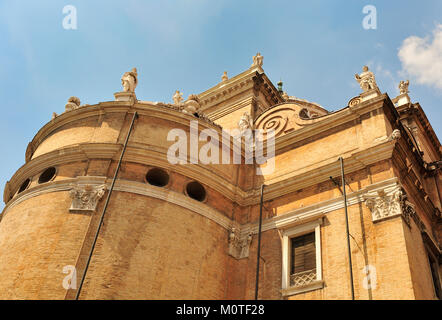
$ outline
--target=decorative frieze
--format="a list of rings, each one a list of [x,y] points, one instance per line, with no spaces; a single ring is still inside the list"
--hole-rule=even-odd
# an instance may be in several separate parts
[[[69,210],[71,211],[86,211],[93,212],[96,208],[99,201],[105,193],[106,187],[105,185],[100,185],[96,186],[90,185],[76,185],[70,192],[70,196],[72,200],[71,206]]]
[[[229,235],[229,255],[230,255],[237,259],[247,258],[249,255],[249,251],[250,245],[252,241],[252,233],[249,233],[245,239],[241,239],[240,236],[240,232],[237,228],[233,227]]]

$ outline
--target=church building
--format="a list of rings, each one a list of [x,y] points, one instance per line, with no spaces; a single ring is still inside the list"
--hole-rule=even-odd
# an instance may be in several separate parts
[[[373,73],[366,66],[355,77],[361,91],[339,110],[331,112],[321,105],[290,95],[283,90],[282,83],[273,84],[263,70],[263,56],[258,53],[244,72],[230,78],[225,71],[218,84],[201,93],[191,93],[186,100],[180,91],[171,87],[171,102],[140,101],[135,93],[138,82],[137,68],[123,74],[122,91],[114,94],[115,100],[90,105],[81,103],[78,97],[70,97],[63,113],[55,114],[36,134],[27,147],[24,164],[6,183],[3,198],[6,205],[0,217],[0,299],[256,299],[344,299],[367,300],[408,299],[442,299],[441,145],[420,104],[409,99],[409,81],[400,81],[399,94],[393,98],[379,89]]]

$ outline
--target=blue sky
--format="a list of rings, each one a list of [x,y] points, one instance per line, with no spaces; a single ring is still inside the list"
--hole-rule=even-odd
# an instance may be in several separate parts
[[[398,93],[397,85],[400,80],[410,79],[410,95],[413,102],[420,102],[439,138],[442,133],[442,83],[442,44],[434,39],[442,39],[442,0],[411,1],[313,0],[307,1],[185,0],[181,1],[155,0],[100,1],[96,0],[50,0],[27,1],[0,0],[0,94],[2,113],[0,129],[3,155],[0,159],[0,194],[14,172],[24,164],[24,156],[27,145],[40,128],[51,119],[52,112],[62,113],[68,97],[77,95],[83,103],[92,104],[113,99],[113,93],[121,90],[120,77],[125,71],[137,66],[140,81],[136,93],[140,100],[170,102],[175,89],[181,90],[186,98],[190,93],[199,93],[218,83],[224,70],[231,77],[247,69],[258,50],[264,57],[264,70],[274,83],[282,79],[288,94],[319,103],[330,111],[345,107],[349,99],[359,94],[360,90],[353,76],[366,64],[374,71],[381,91],[394,98]],[[73,5],[77,8],[78,30],[66,30],[61,26],[65,16],[62,12],[64,5]],[[377,10],[377,30],[366,30],[361,26],[365,15],[361,9],[367,5],[374,5]],[[398,55],[402,47],[403,55]],[[403,42],[408,39],[406,48]]]

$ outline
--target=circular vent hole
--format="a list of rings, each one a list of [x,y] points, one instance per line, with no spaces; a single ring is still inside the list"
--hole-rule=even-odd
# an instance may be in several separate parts
[[[205,200],[206,196],[206,191],[204,187],[199,183],[195,181],[194,182],[190,182],[186,187],[186,191],[188,196],[196,200],[201,202]]]
[[[49,181],[53,179],[56,173],[56,169],[53,167],[51,167],[47,169],[40,175],[38,182],[39,184],[44,183]]]
[[[155,186],[162,187],[166,186],[169,182],[169,176],[167,172],[161,169],[157,168],[152,168],[154,169],[149,170],[147,174],[146,175],[146,181],[150,184]]]
[[[18,193],[20,193],[26,190],[28,187],[30,183],[30,179],[29,178],[25,180],[20,187],[18,191]]]

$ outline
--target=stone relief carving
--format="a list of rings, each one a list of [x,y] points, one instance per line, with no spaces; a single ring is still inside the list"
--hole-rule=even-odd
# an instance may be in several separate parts
[[[393,141],[398,140],[401,138],[401,134],[399,129],[395,129],[388,137],[384,135],[384,136],[374,139],[373,142],[380,142]]]
[[[408,201],[405,193],[401,187],[398,186],[392,190],[387,191],[383,190],[377,191],[377,194],[369,194],[363,196],[366,205],[372,213],[372,221],[375,222],[388,218],[398,216],[402,216],[405,222],[410,226],[410,217],[415,218],[416,213],[414,205]]]
[[[318,113],[313,111],[306,108],[302,108],[299,113],[299,117],[302,119],[313,119],[319,117],[319,115]]]
[[[69,98],[67,104],[65,106],[65,112],[77,109],[80,107],[80,103],[81,103],[79,98],[74,96],[73,96]]]
[[[76,185],[70,192],[70,196],[72,200],[71,206],[69,210],[72,211],[95,211],[98,203],[104,194],[106,189],[105,185],[94,186],[90,185]]]
[[[252,129],[252,125],[253,121],[250,115],[246,112],[244,112],[240,119],[238,123],[238,127],[239,127],[241,133],[244,133],[246,130],[251,129]]]
[[[257,56],[253,56],[253,62],[251,66],[251,68],[255,67],[262,68],[263,62],[263,57],[259,52],[255,55]]]
[[[123,92],[134,92],[136,87],[138,83],[138,78],[137,69],[135,68],[134,67],[131,71],[127,72],[124,73],[121,79],[123,88]]]
[[[378,88],[375,79],[374,73],[368,70],[370,69],[366,66],[363,66],[363,71],[360,75],[356,74],[355,73],[355,78],[356,80],[359,84],[362,90],[365,92]]]
[[[401,138],[401,134],[399,129],[395,129],[388,138],[388,141],[399,140]]]
[[[229,235],[229,254],[237,259],[247,258],[249,255],[249,251],[250,245],[252,241],[252,235],[253,234],[249,233],[246,239],[240,239],[239,231],[235,228],[233,227]]]

